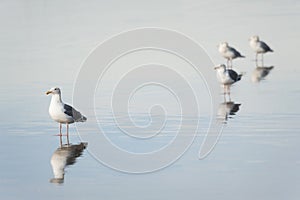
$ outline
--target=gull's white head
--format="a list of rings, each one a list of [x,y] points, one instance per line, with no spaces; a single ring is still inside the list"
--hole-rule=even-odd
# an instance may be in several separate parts
[[[255,35],[253,36],[252,36],[248,39],[251,41],[258,42],[259,40],[259,36]]]
[[[219,69],[225,70],[226,68],[225,64],[220,64],[214,67],[215,70],[221,70]]]
[[[53,87],[55,88],[51,88],[48,92],[47,90],[46,95],[50,94],[54,95],[55,94],[61,94],[61,92],[59,88],[57,87]]]
[[[219,45],[220,49],[222,47],[228,47],[228,42],[221,42]]]
[[[223,52],[227,51],[228,47],[229,46],[227,42],[222,42],[218,45],[218,49],[220,53],[225,53]]]

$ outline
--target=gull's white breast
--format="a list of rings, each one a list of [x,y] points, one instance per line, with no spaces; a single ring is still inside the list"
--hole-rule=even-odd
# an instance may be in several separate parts
[[[74,121],[72,117],[64,113],[63,103],[53,102],[51,100],[51,103],[49,109],[49,113],[52,119],[57,122],[62,123],[73,123]]]
[[[266,51],[261,47],[260,42],[255,41],[251,41],[250,44],[251,48],[257,53],[263,53]]]
[[[218,70],[217,77],[219,81],[220,82],[225,85],[231,84],[235,82],[230,78],[228,73],[226,72],[224,72],[220,70]]]

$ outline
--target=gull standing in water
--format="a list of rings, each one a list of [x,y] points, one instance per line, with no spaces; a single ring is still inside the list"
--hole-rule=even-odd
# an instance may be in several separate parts
[[[245,58],[245,56],[241,55],[241,53],[234,48],[229,46],[230,45],[226,42],[222,42],[221,44],[220,42],[218,49],[222,56],[227,59],[227,66],[229,66],[229,61],[230,63],[230,68],[232,68],[232,60],[236,58]]]
[[[242,74],[239,74],[235,71],[231,69],[226,69],[226,66],[223,64],[219,65],[214,67],[214,68],[217,72],[217,77],[219,81],[224,87],[224,96],[227,92],[228,95],[230,95],[230,86],[236,82],[240,80],[241,80]]]
[[[260,42],[259,36],[255,35],[255,36],[250,37],[249,42],[250,40],[249,44],[250,42],[250,47],[253,49],[256,54],[255,60],[257,64],[258,57],[258,54],[261,54],[262,60],[262,66],[263,64],[263,54],[269,52],[273,52],[273,51],[265,42],[261,41]]]
[[[69,144],[69,124],[76,122],[84,122],[88,119],[72,107],[62,102],[60,89],[56,87],[57,88],[52,88],[48,91],[46,93],[47,95],[51,93],[52,97],[51,102],[49,108],[49,113],[52,119],[57,122],[59,123],[59,128],[60,132],[59,137],[60,135],[60,143],[62,147],[62,131],[61,133],[62,128],[62,124],[66,124],[67,126],[67,144]]]

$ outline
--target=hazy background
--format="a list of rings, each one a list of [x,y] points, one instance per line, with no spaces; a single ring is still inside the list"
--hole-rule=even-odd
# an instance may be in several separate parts
[[[0,195],[1,199],[30,199],[34,198],[53,199],[77,199],[81,198],[92,199],[200,199],[298,199],[300,195],[300,163],[299,108],[298,103],[300,98],[298,48],[300,44],[299,35],[300,5],[299,1],[176,1],[34,1],[12,1],[0,1],[0,64],[1,68],[0,79],[1,86],[0,91],[0,129]],[[232,99],[242,104],[241,109],[234,118],[230,119],[216,148],[206,160],[198,160],[197,155],[201,141],[197,140],[185,156],[169,168],[156,173],[143,175],[129,175],[114,171],[98,163],[86,152],[77,164],[67,169],[65,184],[61,188],[48,182],[52,176],[50,158],[58,145],[58,138],[54,137],[59,127],[48,116],[49,97],[45,97],[45,91],[54,86],[60,86],[63,91],[63,99],[71,104],[73,84],[84,60],[93,49],[100,43],[114,35],[138,27],[159,27],[171,29],[184,33],[203,46],[214,63],[223,63],[224,59],[218,53],[217,44],[225,40],[244,54],[247,58],[234,61],[235,66],[241,71],[246,72],[245,78],[233,88]],[[248,39],[252,34],[257,34],[274,49],[274,53],[265,56],[265,64],[276,66],[266,80],[260,83],[252,83],[250,76],[256,65],[251,61],[254,55],[248,44]],[[79,142],[77,137],[73,135],[73,143]]]

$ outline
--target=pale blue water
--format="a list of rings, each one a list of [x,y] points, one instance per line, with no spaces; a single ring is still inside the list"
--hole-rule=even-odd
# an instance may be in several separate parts
[[[299,199],[300,193],[300,141],[299,128],[300,110],[298,104],[300,97],[298,56],[299,36],[299,1],[292,1],[287,3],[278,1],[254,2],[228,2],[167,1],[163,3],[134,1],[130,4],[122,2],[63,3],[59,2],[7,1],[1,5],[1,23],[3,31],[0,36],[1,45],[0,54],[1,71],[0,122],[0,199],[127,199],[262,199],[266,200]],[[121,31],[139,26],[159,26],[178,30],[187,34],[203,45],[214,62],[219,63],[224,61],[218,54],[216,46],[220,41],[227,40],[247,55],[246,60],[235,60],[240,70],[246,72],[245,77],[232,88],[231,100],[241,104],[239,111],[228,119],[218,143],[209,156],[203,160],[198,159],[199,150],[203,140],[203,134],[197,137],[189,150],[174,164],[160,171],[139,175],[127,174],[113,170],[101,164],[90,155],[88,146],[76,163],[66,168],[64,184],[59,185],[48,182],[53,176],[50,160],[53,153],[59,146],[59,141],[57,136],[58,126],[48,115],[49,97],[45,96],[45,91],[54,86],[62,87],[64,100],[71,103],[73,83],[83,60],[96,44]],[[254,55],[249,48],[247,38],[253,34],[258,34],[274,48],[275,52],[265,56],[265,63],[276,66],[261,83],[251,83],[251,74],[255,67],[251,60]],[[104,129],[112,132],[111,139],[123,147],[135,151],[147,151],[158,148],[170,138],[160,137],[151,145],[132,146],[132,140],[125,137],[113,127],[109,118]],[[176,128],[178,119],[173,116],[169,122],[167,129],[171,136]],[[73,125],[71,128],[71,143],[76,144],[80,142]],[[135,115],[136,119],[143,124],[147,123],[148,118],[142,115]],[[203,116],[203,122],[209,121],[209,116]]]

